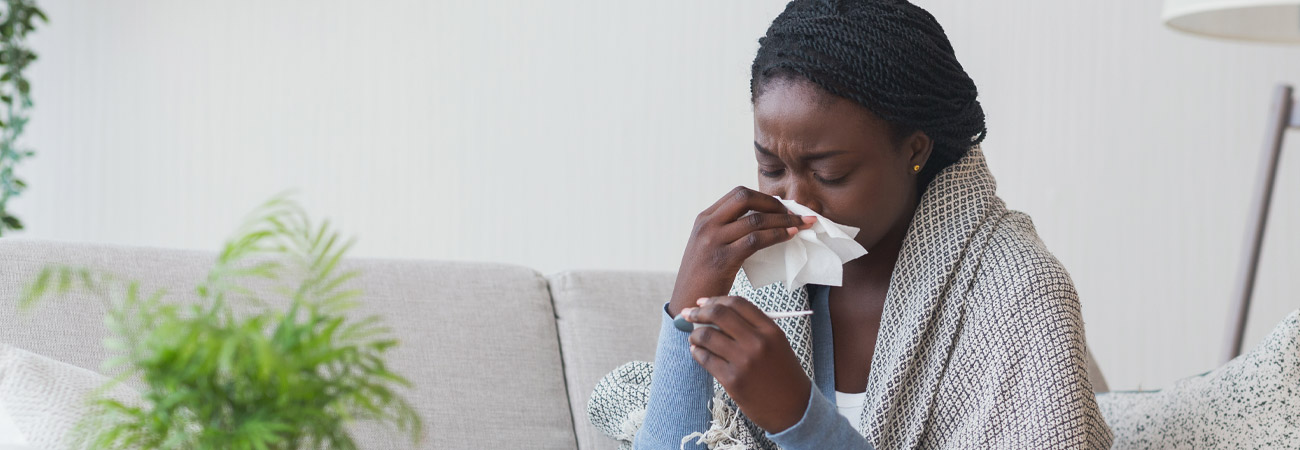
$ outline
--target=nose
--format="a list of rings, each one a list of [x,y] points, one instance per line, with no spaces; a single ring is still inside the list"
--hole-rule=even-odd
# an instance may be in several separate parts
[[[782,198],[794,201],[811,209],[821,215],[821,207],[820,203],[805,184],[791,178],[784,191]]]

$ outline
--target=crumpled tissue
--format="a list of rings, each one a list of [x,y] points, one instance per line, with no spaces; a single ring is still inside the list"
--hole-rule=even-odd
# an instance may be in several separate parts
[[[789,240],[760,250],[744,261],[742,267],[751,284],[758,289],[774,282],[782,281],[789,292],[808,284],[842,286],[843,264],[866,254],[867,250],[853,239],[860,230],[855,227],[834,223],[804,205],[775,196],[791,213],[803,216],[816,216],[817,220],[811,228],[800,231]]]

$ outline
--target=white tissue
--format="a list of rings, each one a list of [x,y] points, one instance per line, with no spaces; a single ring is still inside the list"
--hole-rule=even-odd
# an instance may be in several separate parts
[[[867,250],[853,239],[859,231],[858,228],[834,223],[807,207],[790,200],[778,198],[791,213],[803,216],[816,216],[817,220],[811,228],[800,231],[789,240],[760,250],[743,262],[742,267],[752,286],[759,288],[778,281],[783,281],[787,290],[792,291],[806,284],[842,286],[843,264],[866,254]]]

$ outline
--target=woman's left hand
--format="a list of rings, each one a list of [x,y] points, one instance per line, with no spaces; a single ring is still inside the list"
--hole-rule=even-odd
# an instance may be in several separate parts
[[[698,301],[698,307],[687,308],[681,312],[689,322],[711,324],[721,328],[699,327],[689,335],[692,357],[716,379],[750,420],[771,434],[786,430],[801,420],[808,405],[812,382],[804,371],[785,334],[772,319],[745,298],[733,296],[703,298]]]

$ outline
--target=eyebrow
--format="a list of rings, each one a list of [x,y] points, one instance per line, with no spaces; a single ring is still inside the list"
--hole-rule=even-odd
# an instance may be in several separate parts
[[[799,158],[803,161],[807,161],[820,160],[847,153],[850,153],[846,150],[831,150],[829,151],[808,154]],[[757,151],[765,155],[775,157],[774,153],[755,142],[754,145]]]

